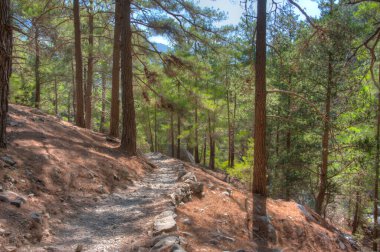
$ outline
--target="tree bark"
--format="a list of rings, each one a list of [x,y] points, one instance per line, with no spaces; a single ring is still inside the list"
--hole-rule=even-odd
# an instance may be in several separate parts
[[[179,113],[177,113],[177,151],[176,156],[179,160],[181,157],[181,140],[180,136],[181,134],[181,119]]]
[[[115,20],[113,52],[112,80],[111,106],[110,129],[110,136],[117,137],[119,136],[119,116],[120,112],[119,105],[120,107],[119,92],[120,70],[120,0],[116,0],[115,7]]]
[[[199,152],[198,128],[198,100],[196,97],[195,104],[195,138],[194,155],[195,163],[200,163]]]
[[[130,155],[137,155],[136,136],[136,131],[135,112],[133,92],[132,47],[131,13],[131,0],[122,0],[121,3],[121,72],[122,94],[123,120],[122,136],[121,139],[120,149],[127,152]]]
[[[203,165],[206,166],[206,161],[207,145],[207,138],[206,131],[203,138],[204,143],[203,141],[203,152],[202,150],[203,156]]]
[[[6,148],[6,129],[8,106],[8,101],[9,79],[11,75],[12,67],[12,48],[13,44],[12,37],[11,10],[10,12],[10,0],[2,0],[0,3],[0,148]]]
[[[235,128],[236,118],[237,100],[237,96],[235,91],[234,98],[234,105],[233,109],[232,124],[231,141],[231,146],[230,144],[231,150],[231,155],[230,153],[231,162],[230,160],[231,166],[232,167],[234,167],[235,153]]]
[[[34,40],[35,44],[35,66],[34,64],[35,70],[35,108],[39,109],[40,107],[40,97],[41,89],[40,70],[40,55],[39,36],[39,28],[37,24],[34,24],[35,28],[35,36]]]
[[[155,102],[154,115],[154,151],[158,151],[158,130],[157,113],[157,105]]]
[[[170,131],[171,137],[171,156],[174,157],[175,157],[175,146],[174,129],[174,112],[172,111],[170,111],[170,119],[171,127]]]
[[[149,128],[150,144],[150,151],[153,152],[154,152],[154,141],[152,129],[150,117],[150,110],[148,105],[146,109],[147,113],[148,127]]]
[[[227,95],[226,99],[227,105],[227,116],[228,134],[228,167],[232,167],[231,162],[231,128],[230,111],[230,97],[228,88],[228,84],[227,86]]]
[[[180,139],[181,131],[181,121],[180,114],[181,113],[177,112],[177,154],[177,159],[180,159],[181,157],[181,137]],[[178,99],[180,96],[180,86],[178,81],[177,86],[177,93]]]
[[[376,148],[375,161],[374,168],[375,172],[374,185],[374,191],[373,210],[374,222],[373,243],[373,251],[378,251],[378,246],[379,228],[378,219],[379,195],[378,193],[379,189],[379,185],[380,155],[380,90],[376,90],[378,91],[377,104],[377,112],[376,139]],[[380,83],[380,71],[379,74],[379,82],[377,83]],[[380,70],[380,63],[379,65],[379,72]],[[376,82],[374,79],[372,81]]]
[[[356,233],[360,223],[360,207],[361,201],[360,192],[358,191],[356,191],[356,199],[355,206],[354,217],[352,227],[352,234],[354,234]]]
[[[54,82],[54,111],[56,116],[58,116],[58,89],[56,76],[55,75]]]
[[[74,57],[72,57],[71,64],[72,80],[72,106],[74,118],[75,120],[76,110],[76,89],[75,74],[74,61]]]
[[[76,125],[80,127],[85,127],[84,115],[83,92],[83,65],[82,58],[81,41],[80,18],[79,0],[74,0],[74,5],[73,12],[74,16],[75,50],[76,72],[76,119]]]
[[[325,106],[325,114],[324,127],[322,141],[322,162],[319,177],[319,191],[317,196],[316,201],[315,209],[318,214],[322,214],[323,205],[325,198],[327,186],[327,182],[328,176],[327,178],[328,166],[329,147],[329,143],[330,121],[331,99],[332,79],[332,56],[329,52],[328,71],[328,78],[326,91]]]
[[[102,84],[101,104],[102,109],[101,111],[101,115],[100,122],[99,131],[103,133],[105,132],[104,126],[105,122],[105,118],[106,100],[106,73],[104,69],[101,74]]]
[[[253,181],[252,190],[253,194],[258,194],[262,196],[267,196],[267,175],[266,168],[267,164],[266,153],[266,0],[258,0],[257,5],[257,28],[256,51],[256,58],[255,95],[255,109],[254,132],[254,162]]]
[[[210,148],[209,159],[209,169],[215,170],[215,147],[214,136],[214,132],[212,128],[211,121],[210,111],[208,114],[208,119],[209,137],[209,144]]]
[[[94,26],[93,5],[93,0],[90,0],[90,4],[88,12],[88,25],[89,29],[88,46],[89,46],[88,51],[87,75],[87,83],[85,91],[85,101],[84,99],[85,107],[85,124],[86,128],[91,129],[92,109],[92,99],[93,77],[93,50],[94,40],[93,36]]]

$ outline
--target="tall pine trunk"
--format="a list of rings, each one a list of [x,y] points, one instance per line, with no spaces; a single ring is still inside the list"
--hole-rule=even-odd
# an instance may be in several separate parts
[[[35,48],[35,65],[34,63],[35,71],[35,108],[39,109],[40,107],[41,88],[40,69],[40,54],[39,35],[39,28],[37,24],[33,24],[35,25],[35,36],[34,40]]]
[[[255,79],[255,98],[254,131],[254,164],[252,184],[253,205],[252,220],[252,228],[253,232],[252,237],[260,237],[263,239],[257,240],[259,246],[267,247],[268,233],[268,224],[262,219],[267,218],[266,207],[267,185],[267,173],[266,136],[266,0],[257,0],[257,25],[256,48],[256,61],[255,68],[256,72]]]
[[[325,104],[325,114],[324,127],[322,141],[322,162],[320,171],[319,176],[319,191],[317,196],[316,201],[315,209],[318,214],[322,214],[323,206],[325,199],[327,187],[327,183],[328,163],[329,150],[330,126],[330,120],[331,100],[332,78],[333,71],[332,66],[332,58],[331,53],[329,53],[328,70],[328,78],[326,91]]]
[[[75,48],[76,76],[75,74],[76,80],[76,116],[75,121],[76,119],[76,125],[80,127],[85,127],[84,113],[83,94],[83,65],[82,58],[81,41],[80,18],[79,0],[74,0],[74,5],[73,10],[74,18]]]
[[[10,0],[2,0],[0,3],[0,148],[6,148],[6,129],[8,106],[8,101],[9,79],[11,75],[12,67],[12,30],[11,19],[10,4]]]
[[[113,53],[112,77],[111,107],[110,126],[110,133],[109,131],[110,136],[117,137],[119,136],[119,115],[120,111],[119,106],[120,106],[119,93],[120,69],[120,0],[115,0],[115,26],[114,30]]]
[[[88,25],[89,29],[88,46],[89,46],[88,51],[87,77],[87,83],[85,91],[85,124],[86,128],[91,129],[92,109],[92,99],[93,77],[93,50],[94,40],[93,36],[94,26],[93,5],[93,0],[90,0],[90,4],[88,14]]]
[[[266,150],[266,0],[258,0],[257,5],[257,27],[256,50],[256,64],[255,87],[255,103],[254,138],[254,164],[252,193],[264,196],[268,195],[266,187],[267,185],[266,171],[267,167]]]
[[[133,91],[132,48],[132,41],[131,18],[131,0],[122,0],[121,3],[121,73],[122,95],[123,121],[122,135],[121,140],[120,149],[127,152],[130,155],[137,155],[136,136],[136,131],[135,112]]]

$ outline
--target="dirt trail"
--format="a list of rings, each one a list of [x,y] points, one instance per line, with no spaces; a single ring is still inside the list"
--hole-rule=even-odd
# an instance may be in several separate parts
[[[163,211],[174,208],[171,203],[168,195],[174,186],[178,175],[178,171],[182,165],[174,159],[167,158],[158,153],[147,154],[147,158],[158,167],[141,181],[135,183],[134,187],[124,191],[118,191],[91,204],[78,201],[78,209],[70,214],[58,225],[52,228],[55,234],[54,242],[46,245],[58,250],[67,251],[74,251],[78,245],[83,245],[83,251],[117,251],[122,249],[127,251],[133,248],[135,244],[142,240],[149,238],[151,234],[154,217]]]

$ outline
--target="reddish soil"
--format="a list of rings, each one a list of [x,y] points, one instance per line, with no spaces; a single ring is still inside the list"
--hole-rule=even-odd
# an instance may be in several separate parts
[[[10,105],[9,111],[8,134],[8,148],[0,151],[0,158],[6,155],[16,161],[16,166],[10,166],[0,160],[0,184],[7,190],[14,192],[27,199],[26,203],[19,208],[0,201],[0,229],[6,230],[6,234],[0,234],[0,245],[10,244],[19,246],[39,241],[46,242],[50,240],[52,236],[47,223],[56,221],[76,207],[74,199],[78,198],[91,200],[103,194],[107,194],[118,188],[124,189],[143,176],[147,170],[152,168],[143,159],[135,157],[128,157],[117,149],[117,144],[106,141],[105,135],[76,127],[55,117],[44,114],[38,110],[18,105]],[[43,213],[44,224],[35,231],[29,217],[34,212]]]
[[[248,213],[252,213],[252,195],[220,180],[220,175],[200,168],[186,163],[187,170],[195,173],[199,181],[205,183],[205,195],[202,199],[196,198],[177,209],[178,217],[177,221],[179,226],[180,233],[188,239],[187,251],[234,251],[241,249],[248,251],[303,251],[307,252],[314,251],[324,252],[329,251],[356,251],[351,246],[349,241],[340,236],[340,232],[325,222],[314,212],[310,209],[302,206],[293,201],[266,199],[266,205],[267,213],[276,231],[277,242],[268,244],[267,249],[259,248],[250,238],[252,224]],[[227,191],[232,190],[232,194],[228,196]],[[186,224],[190,220],[191,225]]]

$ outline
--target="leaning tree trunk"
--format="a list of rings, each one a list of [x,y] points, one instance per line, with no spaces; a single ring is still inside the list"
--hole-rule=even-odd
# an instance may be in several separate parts
[[[0,148],[6,148],[6,126],[8,107],[8,99],[9,79],[11,74],[12,66],[12,35],[10,5],[10,0],[1,0],[0,3]]]
[[[35,44],[35,62],[34,66],[35,74],[35,108],[39,109],[40,107],[40,100],[41,88],[40,69],[40,55],[39,36],[39,29],[37,24],[33,24],[35,25],[35,36],[34,40]]]
[[[85,91],[85,101],[84,99],[85,107],[85,124],[86,128],[91,129],[92,109],[92,99],[93,77],[93,50],[94,40],[93,36],[94,26],[93,5],[93,0],[90,0],[90,6],[88,14],[88,26],[89,30],[88,45],[89,46],[88,50],[87,79],[87,83]]]
[[[132,50],[132,41],[131,18],[131,0],[122,0],[121,3],[121,73],[122,95],[123,118],[123,122],[122,135],[121,140],[120,149],[126,151],[130,155],[137,155],[136,136],[136,131],[135,112],[133,91]]]
[[[74,6],[73,10],[74,18],[75,48],[76,76],[75,74],[76,80],[76,125],[80,127],[85,127],[84,115],[83,92],[83,64],[82,60],[81,41],[80,18],[79,0],[74,0]]]
[[[266,154],[266,0],[258,0],[257,5],[257,27],[256,50],[256,57],[255,94],[255,112],[254,135],[254,160],[253,183],[252,192],[263,196],[267,195],[266,185],[267,187],[266,168],[267,163]]]
[[[119,136],[119,106],[120,102],[119,97],[119,91],[120,69],[120,0],[116,0],[115,7],[115,21],[114,36],[113,55],[112,78],[111,110],[110,125],[110,133],[109,131],[110,136],[117,137]]]
[[[327,187],[327,182],[328,176],[327,178],[328,167],[329,145],[330,120],[331,100],[332,76],[332,57],[330,52],[329,56],[328,69],[328,79],[326,92],[325,105],[325,113],[324,128],[322,142],[322,162],[319,177],[319,191],[317,196],[316,201],[315,209],[318,214],[322,214],[323,205],[325,198]]]

